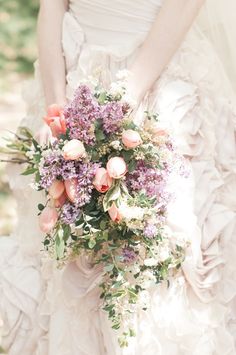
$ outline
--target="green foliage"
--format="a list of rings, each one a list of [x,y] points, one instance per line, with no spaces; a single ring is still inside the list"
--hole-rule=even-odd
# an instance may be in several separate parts
[[[38,9],[38,1],[36,0],[27,1],[21,0],[14,0],[8,1],[4,0],[0,0],[0,21],[1,23],[0,40],[1,45],[0,50],[0,72],[5,73],[14,71],[24,73],[30,73],[34,70],[32,64],[36,57],[36,21]]]

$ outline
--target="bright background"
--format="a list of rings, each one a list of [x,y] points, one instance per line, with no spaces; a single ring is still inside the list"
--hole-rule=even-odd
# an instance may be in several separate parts
[[[38,0],[0,0],[0,93],[0,144],[4,143],[2,139],[6,133],[6,129],[14,131],[22,118],[24,117],[25,110],[25,106],[21,97],[21,93],[23,82],[33,75],[33,62],[37,56],[36,41],[36,21],[38,9]],[[5,235],[11,232],[15,222],[15,202],[8,187],[7,178],[5,171],[5,165],[0,162],[0,235]]]

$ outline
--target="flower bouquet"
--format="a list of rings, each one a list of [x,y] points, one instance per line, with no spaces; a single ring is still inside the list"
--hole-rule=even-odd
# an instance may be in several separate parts
[[[144,112],[142,124],[136,125],[132,120],[133,105],[129,101],[121,78],[107,90],[97,85],[91,88],[91,83],[79,85],[72,101],[63,108],[54,105],[50,106],[44,119],[51,129],[54,138],[48,145],[40,146],[26,127],[20,127],[13,141],[8,144],[7,150],[16,155],[13,161],[26,164],[23,175],[33,174],[33,187],[39,191],[44,190],[46,197],[45,202],[38,205],[39,213],[39,225],[45,236],[43,243],[50,256],[57,259],[62,264],[82,256],[87,256],[93,265],[102,264],[101,301],[102,308],[108,313],[112,328],[119,330],[119,346],[128,346],[128,336],[135,336],[135,330],[133,313],[148,307],[148,289],[151,285],[166,281],[178,271],[184,258],[185,242],[176,242],[166,224],[167,208],[172,196],[168,190],[168,182],[171,175],[180,173],[182,161],[176,152],[170,135],[159,126],[158,115]]]

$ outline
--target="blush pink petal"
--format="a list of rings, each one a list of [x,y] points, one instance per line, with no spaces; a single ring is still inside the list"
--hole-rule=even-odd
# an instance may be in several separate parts
[[[66,193],[69,199],[72,203],[76,203],[75,202],[77,195],[77,189],[78,183],[76,178],[71,178],[73,179],[66,180],[65,183],[65,187]]]
[[[118,179],[124,177],[127,172],[127,166],[123,158],[119,157],[113,157],[112,159],[111,157],[107,163],[107,164],[106,168],[108,173],[111,178]]]
[[[118,223],[122,220],[122,216],[119,210],[115,204],[114,202],[111,207],[108,211],[108,213],[110,217],[112,220],[113,221]]]
[[[63,193],[65,189],[65,187],[63,181],[58,180],[54,180],[50,187],[48,191],[50,196],[54,199],[58,199]]]
[[[58,215],[57,210],[53,207],[45,207],[40,216],[39,217],[39,226],[42,232],[47,233],[51,232],[53,229],[58,219]]]
[[[131,130],[127,130],[123,131],[122,136],[122,141],[124,145],[128,148],[134,148],[138,146],[142,143],[142,140],[140,134],[136,131],[129,129]]]
[[[107,191],[108,191],[112,184],[112,179],[109,175],[106,169],[101,167],[97,169],[93,183],[97,191],[104,193]]]

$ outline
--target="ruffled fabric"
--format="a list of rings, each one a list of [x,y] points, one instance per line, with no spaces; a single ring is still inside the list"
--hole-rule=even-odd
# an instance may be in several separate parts
[[[160,121],[163,126],[171,130],[180,153],[184,155],[189,163],[190,175],[189,179],[181,178],[172,185],[177,197],[169,207],[168,223],[177,236],[181,232],[191,243],[184,265],[178,277],[172,280],[169,289],[163,284],[150,289],[151,307],[149,311],[140,311],[136,317],[136,325],[137,337],[133,338],[128,349],[120,349],[117,343],[117,334],[112,330],[100,303],[98,286],[101,276],[99,267],[93,268],[84,255],[62,269],[58,269],[53,261],[41,258],[41,265],[32,266],[32,260],[38,260],[38,256],[32,257],[33,248],[28,249],[31,258],[25,258],[26,251],[22,237],[18,245],[14,240],[9,242],[8,255],[0,266],[0,271],[4,267],[10,277],[13,267],[16,271],[23,270],[24,279],[27,284],[23,290],[32,290],[32,285],[42,285],[33,289],[35,293],[27,292],[23,295],[18,281],[14,277],[11,290],[1,278],[0,284],[3,290],[6,313],[19,319],[17,324],[32,334],[35,327],[35,319],[33,315],[37,314],[37,344],[27,334],[27,344],[15,342],[17,331],[12,321],[6,324],[9,334],[7,341],[10,355],[22,353],[26,355],[176,355],[236,355],[236,348],[234,342],[236,338],[236,271],[234,260],[236,249],[236,201],[234,195],[236,187],[236,148],[235,141],[236,111],[233,105],[235,99],[218,59],[207,41],[197,30],[193,29],[167,69],[142,104],[146,109],[158,111]],[[66,12],[63,25],[63,46],[67,69],[67,94],[70,99],[79,81],[96,72],[99,65],[103,82],[108,83],[115,78],[116,71],[129,65],[137,54],[139,44],[135,41],[128,46],[103,46],[86,42],[86,34],[75,16]],[[32,115],[41,115],[43,104],[39,78],[36,78],[37,88],[34,95],[31,90],[29,98],[32,105],[27,123],[32,125]],[[28,308],[12,301],[16,289],[19,294],[19,298]],[[29,233],[37,234],[37,241],[41,238],[35,231],[34,223]],[[37,94],[41,99],[37,110]],[[26,208],[24,201],[21,209]]]

